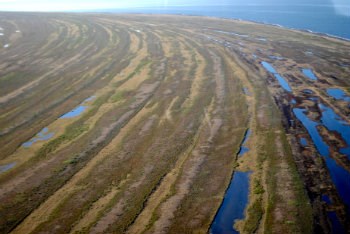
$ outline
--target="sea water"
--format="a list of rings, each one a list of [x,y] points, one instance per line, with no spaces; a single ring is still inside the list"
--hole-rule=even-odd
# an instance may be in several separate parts
[[[188,6],[170,6],[164,3],[160,6],[154,7],[144,7],[124,9],[111,9],[97,10],[103,12],[141,13],[162,14],[170,14],[193,15],[207,16],[223,18],[230,18],[246,20],[279,25],[286,27],[313,31],[333,35],[339,37],[350,39],[350,1],[344,1],[340,4],[334,4],[335,0],[330,1],[326,0],[292,1],[282,0],[278,1],[268,0],[260,1],[249,0],[245,1],[237,1],[231,4],[224,3],[216,6],[210,5],[204,6],[205,2],[196,3],[203,6],[195,6],[197,4],[192,2],[184,4]],[[212,5],[214,1],[209,1]]]

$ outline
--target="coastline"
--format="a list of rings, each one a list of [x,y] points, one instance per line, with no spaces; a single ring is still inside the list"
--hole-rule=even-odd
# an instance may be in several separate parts
[[[291,27],[276,23],[270,23],[262,21],[252,20],[233,17],[228,17],[212,16],[196,14],[176,13],[166,13],[148,12],[126,11],[129,9],[120,9],[116,10],[112,9],[106,9],[102,10],[91,10],[86,11],[81,10],[63,11],[6,11],[0,10],[0,13],[28,13],[51,14],[49,13],[55,14],[59,13],[66,14],[68,13],[73,14],[97,14],[120,15],[136,15],[169,16],[180,16],[199,17],[215,19],[235,20],[238,21],[258,24],[272,26],[295,31],[310,33],[314,35],[350,42],[350,38],[339,36],[332,34],[324,32],[316,31],[310,29],[306,29],[294,27]]]

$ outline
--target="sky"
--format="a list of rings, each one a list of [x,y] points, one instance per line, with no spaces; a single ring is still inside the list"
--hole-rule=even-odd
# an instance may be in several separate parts
[[[306,5],[332,5],[337,13],[340,14],[350,16],[350,0],[292,0],[294,1],[286,0],[0,0],[0,11],[64,11],[110,9],[126,8],[145,7],[158,7],[181,6],[186,6],[190,5],[194,6],[217,5],[267,5],[288,4],[299,5],[297,4]]]

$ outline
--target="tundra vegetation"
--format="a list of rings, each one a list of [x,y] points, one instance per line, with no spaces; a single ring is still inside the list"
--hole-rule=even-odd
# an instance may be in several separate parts
[[[233,224],[240,233],[310,233],[320,230],[328,233],[333,225],[326,212],[334,212],[344,227],[349,227],[349,216],[346,204],[334,185],[324,159],[312,142],[307,130],[293,113],[293,108],[305,109],[310,120],[319,121],[322,111],[317,104],[324,103],[349,124],[349,102],[337,100],[327,94],[327,88],[339,88],[348,93],[350,85],[350,43],[339,39],[271,26],[242,21],[201,17],[177,16],[91,14],[0,13],[0,25],[4,34],[0,39],[0,166],[7,166],[0,173],[0,233],[207,233],[219,208],[232,177],[236,171],[250,172],[249,200],[245,212],[245,218]],[[319,125],[318,130],[330,148],[330,156],[341,167],[350,172],[350,159],[339,152],[346,144],[339,133]],[[247,129],[252,133],[245,144],[250,150],[240,158],[238,154]],[[84,110],[69,119],[60,117],[80,106],[84,106]],[[283,90],[275,75],[280,75],[291,86],[291,91]],[[302,74],[302,69],[312,69],[317,79],[310,79]],[[270,73],[263,68],[261,62],[268,62],[277,73]],[[52,134],[46,138],[39,134],[45,127]],[[325,194],[331,199],[332,205],[321,199]]]

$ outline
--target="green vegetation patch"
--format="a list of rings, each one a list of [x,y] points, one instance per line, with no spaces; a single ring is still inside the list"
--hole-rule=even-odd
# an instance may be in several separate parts
[[[251,204],[253,205],[249,206],[248,211],[249,215],[246,221],[243,229],[245,233],[254,233],[257,229],[262,218],[264,211],[262,205],[262,196],[260,196]]]
[[[57,138],[54,139],[47,143],[41,148],[39,150],[36,154],[36,157],[44,157],[48,154],[52,152],[58,148],[62,143],[73,140],[84,132],[88,130],[90,128],[86,125],[82,125],[80,126],[68,126],[66,129],[65,133]]]
[[[126,92],[122,90],[121,91],[117,91],[114,95],[111,96],[110,101],[113,103],[121,101],[124,97]]]
[[[151,63],[151,60],[147,59],[149,58],[144,58],[146,59],[143,59],[135,69],[135,70],[128,75],[126,79],[126,80],[130,79],[136,75],[136,74],[140,73],[143,68],[147,65]]]
[[[56,138],[51,140],[42,147],[39,149],[34,158],[39,159],[45,157],[50,153],[56,150],[59,146],[65,142],[71,141],[73,140],[85,132],[89,130],[89,126],[85,124],[84,123],[84,122],[96,113],[101,105],[105,103],[109,98],[111,96],[112,92],[110,92],[100,97],[93,103],[92,108],[79,119],[70,125],[66,127],[64,134],[63,134]]]

